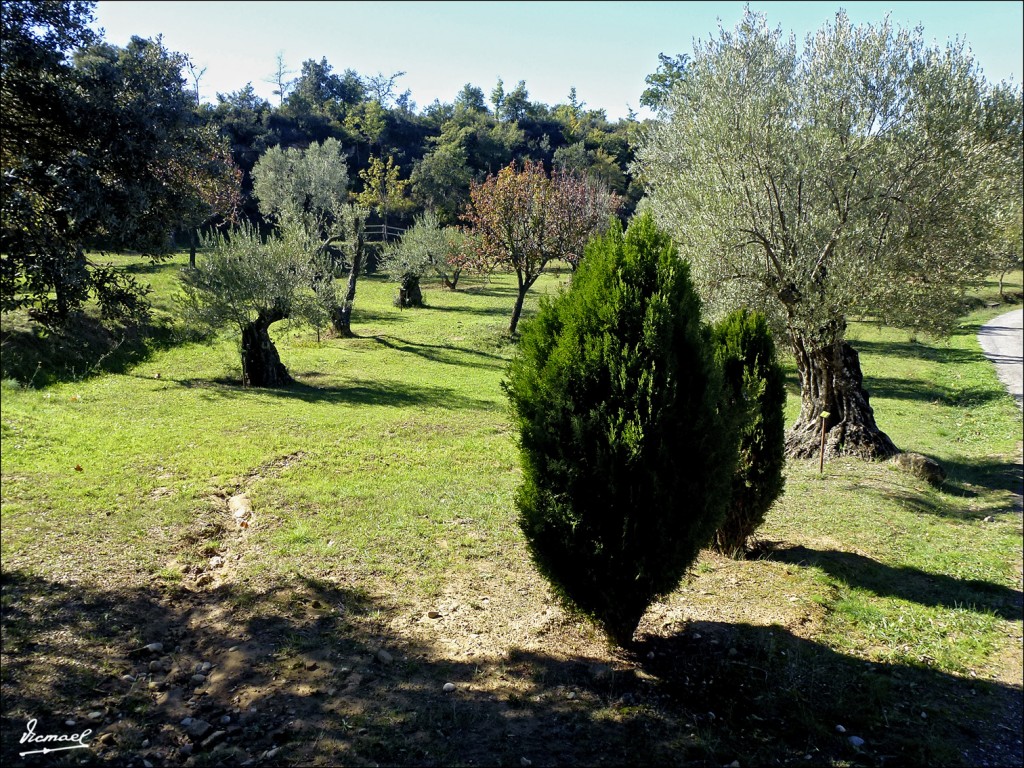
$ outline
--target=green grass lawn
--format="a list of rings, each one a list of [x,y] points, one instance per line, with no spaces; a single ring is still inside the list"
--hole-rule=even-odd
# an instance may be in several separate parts
[[[274,326],[272,333],[296,386],[266,391],[242,389],[236,339],[227,334],[204,344],[167,330],[116,365],[37,389],[3,382],[2,455],[5,746],[37,708],[62,719],[89,707],[72,695],[89,683],[113,727],[132,701],[139,705],[131,723],[157,750],[171,678],[125,693],[115,681],[138,664],[127,650],[153,641],[154,626],[186,628],[198,639],[175,653],[217,659],[227,645],[258,641],[272,649],[260,707],[277,706],[294,657],[319,653],[316,672],[335,676],[300,704],[322,736],[288,740],[280,756],[302,762],[540,763],[673,762],[764,764],[768,759],[814,764],[973,763],[962,753],[994,727],[1005,696],[1020,698],[1021,609],[1020,412],[999,384],[974,337],[981,322],[1013,307],[980,307],[946,340],[913,339],[905,332],[856,323],[851,330],[879,424],[901,448],[935,457],[950,473],[946,486],[937,490],[885,463],[835,460],[819,475],[816,461],[790,463],[785,494],[768,517],[759,558],[738,562],[705,553],[681,588],[653,607],[641,627],[642,652],[624,655],[556,603],[529,562],[512,506],[519,464],[500,382],[514,347],[503,337],[515,296],[513,277],[463,281],[456,293],[426,286],[427,309],[393,308],[395,285],[373,277],[360,280],[352,321],[357,338],[317,340],[310,329]],[[175,276],[187,257],[179,254],[171,263],[135,268],[153,284],[157,323],[173,329]],[[56,667],[74,671],[80,688],[27,694]],[[224,502],[241,491],[252,499],[251,527],[239,528]],[[545,275],[528,297],[525,316],[568,275]],[[117,736],[112,755],[140,754],[142,740]],[[455,676],[463,698],[436,702],[442,683]],[[834,730],[839,723],[868,742],[856,749]],[[57,602],[66,621],[51,624],[40,615]],[[385,666],[373,655],[383,644],[399,658]],[[789,421],[799,407],[790,368]],[[190,712],[219,699],[212,687]]]

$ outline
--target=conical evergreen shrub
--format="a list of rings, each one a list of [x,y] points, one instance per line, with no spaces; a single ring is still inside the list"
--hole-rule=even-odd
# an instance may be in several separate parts
[[[590,244],[569,289],[542,303],[539,314],[527,324],[505,383],[519,435],[524,478],[516,498],[520,521],[535,563],[561,597],[598,621],[616,642],[627,645],[651,600],[674,589],[703,546],[708,545],[724,514],[735,461],[735,442],[720,412],[721,382],[708,329],[701,321],[699,298],[669,237],[658,230],[649,214],[635,219],[624,234],[618,225]]]
[[[764,316],[744,309],[733,312],[714,327],[715,356],[724,374],[725,395],[739,441],[737,461],[728,510],[714,538],[713,549],[737,559],[747,554],[749,539],[763,522],[769,509],[784,487],[783,472],[785,461],[784,408],[786,395],[783,371],[778,362],[773,337]]]

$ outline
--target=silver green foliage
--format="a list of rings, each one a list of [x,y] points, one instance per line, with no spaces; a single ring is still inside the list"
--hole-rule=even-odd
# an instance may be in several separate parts
[[[406,231],[399,241],[391,243],[384,249],[377,268],[393,280],[400,282],[410,277],[418,279],[430,276],[446,279],[453,271],[452,256],[460,252],[465,235],[456,228],[442,226],[439,217],[433,211],[426,211],[415,219],[413,226]]]
[[[262,215],[279,222],[292,219],[300,221],[308,230],[326,240],[330,238],[347,202],[349,182],[344,150],[336,139],[330,138],[319,144],[311,144],[307,149],[274,147],[267,150],[258,160],[252,170],[253,189]]]
[[[218,233],[205,238],[194,269],[182,270],[185,315],[192,325],[214,330],[226,324],[234,325],[240,332],[261,316],[279,312],[291,320],[307,319],[308,308],[313,303],[311,257],[315,249],[302,227],[291,224],[283,227],[264,241],[253,227],[245,225],[232,231],[228,237]]]
[[[795,39],[769,27],[764,16],[748,10],[734,32],[721,29],[716,39],[698,43],[655,122],[642,138],[633,170],[648,184],[651,209],[691,261],[693,278],[712,316],[720,317],[740,305],[768,312],[778,325],[818,346],[838,342],[850,316],[870,316],[892,324],[939,332],[950,329],[962,291],[986,272],[985,252],[996,225],[990,192],[1000,171],[981,128],[986,119],[985,98],[990,89],[962,42],[936,47],[926,45],[922,29],[898,30],[889,23],[854,26],[842,11],[799,47]]]

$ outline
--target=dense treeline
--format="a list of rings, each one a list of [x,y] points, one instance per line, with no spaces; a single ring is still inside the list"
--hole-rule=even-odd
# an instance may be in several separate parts
[[[469,196],[470,186],[514,162],[541,161],[548,170],[565,169],[598,179],[626,201],[621,214],[628,216],[643,193],[629,175],[631,133],[640,125],[635,119],[609,121],[603,109],[589,109],[572,88],[565,103],[550,106],[530,99],[525,81],[506,91],[500,79],[488,97],[480,86],[467,83],[451,102],[436,101],[419,110],[408,91],[396,95],[395,84],[403,74],[364,76],[349,68],[338,74],[326,59],[304,61],[297,79],[286,81],[283,62],[278,61],[280,104],[274,105],[257,95],[251,82],[233,93],[217,94],[217,105],[199,105],[199,115],[230,141],[232,156],[243,174],[244,212],[255,220],[259,210],[252,198],[251,170],[261,155],[272,147],[302,148],[333,138],[344,146],[354,193],[360,194],[375,160],[392,161],[402,180],[408,180],[409,203],[396,221],[407,226],[416,215],[430,209],[446,224],[455,224]]]

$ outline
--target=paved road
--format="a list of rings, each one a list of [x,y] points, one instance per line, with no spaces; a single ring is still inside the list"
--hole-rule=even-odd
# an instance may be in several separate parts
[[[998,317],[981,327],[978,338],[984,354],[995,364],[998,377],[1015,398],[1018,405],[1024,409],[1024,333],[1021,328],[1024,323],[1024,309],[1018,309]]]

